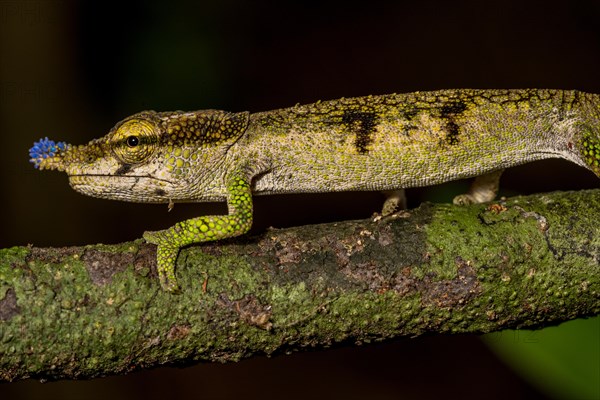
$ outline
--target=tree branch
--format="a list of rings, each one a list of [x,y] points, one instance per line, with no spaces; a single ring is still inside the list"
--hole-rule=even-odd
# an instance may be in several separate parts
[[[56,378],[79,378],[122,373],[159,364],[199,360],[226,362],[253,355],[326,346],[344,341],[358,343],[430,333],[489,332],[503,329],[539,326],[600,313],[600,237],[597,224],[600,219],[600,190],[516,197],[502,203],[464,207],[425,204],[392,221],[360,220],[268,231],[259,235],[187,248],[180,253],[177,275],[183,291],[179,296],[161,292],[155,272],[155,247],[138,241],[111,246],[103,245],[62,248],[18,247],[0,250],[0,379],[9,381],[29,377]]]

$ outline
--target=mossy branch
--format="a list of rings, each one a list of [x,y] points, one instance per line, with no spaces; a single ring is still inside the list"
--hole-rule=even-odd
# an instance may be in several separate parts
[[[464,207],[425,204],[402,217],[388,221],[361,220],[268,231],[260,235],[187,248],[180,253],[177,273],[183,292],[178,296],[161,291],[155,272],[155,247],[138,241],[111,246],[102,245],[49,249],[18,247],[0,251],[0,379],[9,381],[29,377],[54,378],[79,378],[123,373],[139,368],[186,361],[233,361],[252,355],[327,346],[341,342],[366,342],[431,333],[490,332],[503,329],[541,326],[600,312],[600,190],[516,197],[502,203]]]

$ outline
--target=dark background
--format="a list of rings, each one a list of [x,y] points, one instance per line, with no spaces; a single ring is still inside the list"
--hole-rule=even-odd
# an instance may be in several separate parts
[[[341,97],[450,88],[513,88],[542,87],[600,92],[600,3],[596,1],[517,1],[489,2],[481,1],[255,2],[229,0],[206,2],[145,2],[0,1],[0,150],[1,203],[0,245],[66,246],[100,242],[115,243],[140,237],[143,231],[162,229],[182,219],[226,210],[222,204],[179,204],[168,214],[166,205],[129,204],[83,197],[70,189],[64,174],[36,171],[28,162],[27,152],[32,143],[43,136],[78,144],[103,135],[119,120],[142,109],[171,110],[217,109],[258,111]],[[468,398],[545,398],[506,366],[474,335],[400,340],[382,344],[266,358],[260,357],[229,365],[202,364],[181,369],[163,368],[117,377],[78,382],[0,384],[0,398],[76,398],[126,398],[168,396],[271,398],[372,398],[376,399],[457,397]],[[257,197],[255,230],[353,218],[367,218],[382,205],[378,193]],[[503,179],[502,195],[597,187],[599,181],[590,173],[562,160],[536,162],[509,170]],[[410,206],[417,206],[422,200],[448,202],[468,184],[460,183],[409,191]]]

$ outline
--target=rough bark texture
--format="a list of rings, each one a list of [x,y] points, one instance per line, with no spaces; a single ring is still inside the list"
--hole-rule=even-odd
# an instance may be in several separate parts
[[[600,219],[600,190],[512,198],[503,203],[465,207],[424,204],[403,217],[388,221],[361,220],[269,231],[256,236],[191,247],[180,252],[177,274],[183,293],[175,296],[161,291],[155,273],[155,247],[138,241],[111,246],[101,245],[50,249],[22,247],[0,250],[0,379],[9,381],[29,377],[54,378],[80,378],[122,373],[145,367],[198,360],[226,362],[253,355],[322,347],[341,342],[357,343],[432,333],[489,332],[502,329],[540,326],[600,313],[600,240],[597,223]]]

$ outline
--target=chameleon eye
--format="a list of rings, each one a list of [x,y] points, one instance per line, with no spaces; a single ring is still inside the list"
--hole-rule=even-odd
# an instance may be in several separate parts
[[[158,139],[158,129],[152,122],[141,118],[133,118],[122,123],[116,130],[110,140],[111,146],[116,157],[124,164],[138,164],[147,161],[157,149]]]
[[[127,136],[126,142],[129,147],[134,147],[138,145],[139,143],[139,138],[136,136],[129,136],[128,138]]]

